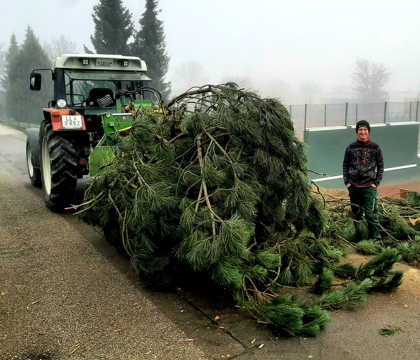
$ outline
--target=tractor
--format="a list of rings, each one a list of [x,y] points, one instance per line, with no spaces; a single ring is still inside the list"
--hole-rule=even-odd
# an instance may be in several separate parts
[[[156,101],[161,102],[160,94],[149,86],[151,80],[146,74],[147,68],[145,62],[137,57],[116,55],[82,54],[65,54],[55,59],[54,69],[34,69],[30,75],[30,91],[41,91],[42,77],[40,71],[51,71],[54,88],[54,97],[43,110],[43,119],[39,128],[27,128],[26,158],[29,177],[33,186],[42,187],[44,200],[50,211],[62,211],[72,205],[75,198],[78,179],[94,177],[102,166],[106,164],[113,156],[112,141],[114,134],[131,126],[135,116],[134,109],[152,109]]]

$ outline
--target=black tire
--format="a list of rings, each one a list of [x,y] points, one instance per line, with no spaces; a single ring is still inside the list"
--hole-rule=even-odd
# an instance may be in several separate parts
[[[32,152],[29,140],[27,140],[26,147],[26,152],[27,168],[29,177],[32,185],[36,187],[41,187],[41,173],[40,168],[34,167],[35,162],[34,155]]]
[[[71,205],[75,195],[77,183],[77,165],[78,161],[74,141],[68,137],[64,137],[62,133],[53,131],[51,123],[44,120],[41,124],[40,135],[40,156],[42,185],[45,204],[52,211],[62,211]]]

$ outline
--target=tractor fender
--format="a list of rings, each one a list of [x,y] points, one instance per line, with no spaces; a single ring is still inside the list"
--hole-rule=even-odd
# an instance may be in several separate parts
[[[30,128],[25,130],[30,148],[32,153],[33,165],[36,169],[40,167],[40,158],[39,137],[39,129],[35,128]]]

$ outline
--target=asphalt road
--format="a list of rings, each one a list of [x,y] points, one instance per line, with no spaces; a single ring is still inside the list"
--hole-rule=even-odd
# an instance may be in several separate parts
[[[0,360],[23,359],[222,359],[234,358],[242,360],[261,359],[323,359],[327,360],[380,359],[414,359],[420,357],[420,276],[418,270],[399,264],[406,272],[403,286],[394,294],[369,296],[367,304],[354,311],[339,311],[331,314],[331,321],[325,332],[314,338],[278,338],[262,325],[256,323],[235,307],[214,299],[204,298],[180,289],[171,293],[158,293],[147,290],[130,269],[129,261],[103,240],[100,231],[80,222],[72,214],[53,214],[48,211],[42,201],[42,190],[32,187],[26,173],[25,150],[26,134],[0,125]],[[378,333],[387,324],[404,330],[394,336],[384,337]],[[356,263],[366,261],[362,256],[353,253],[348,259]],[[219,315],[220,321],[213,321]]]

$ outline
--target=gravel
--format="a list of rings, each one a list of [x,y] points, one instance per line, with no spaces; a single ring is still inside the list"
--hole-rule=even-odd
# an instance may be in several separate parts
[[[186,342],[187,335],[171,321],[144,295],[141,285],[135,283],[131,275],[122,273],[99,251],[82,237],[69,222],[47,210],[41,199],[20,184],[16,185],[16,180],[0,166],[0,202],[1,206],[0,231],[0,359],[59,359],[63,358],[84,359],[206,359],[205,355],[194,342]]]

